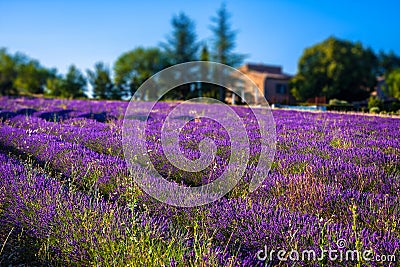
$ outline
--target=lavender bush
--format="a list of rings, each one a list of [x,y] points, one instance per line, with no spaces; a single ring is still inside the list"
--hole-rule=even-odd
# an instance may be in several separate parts
[[[331,260],[325,256],[311,260],[295,259],[281,260],[275,255],[267,264],[281,266],[296,264],[300,266],[399,266],[400,232],[400,118],[337,113],[318,113],[278,110],[273,111],[277,132],[277,150],[272,167],[261,188],[252,193],[247,191],[247,184],[259,155],[257,130],[252,123],[252,116],[245,107],[235,108],[245,123],[250,143],[250,157],[245,176],[234,189],[221,199],[204,206],[189,208],[172,207],[155,201],[134,184],[123,157],[121,138],[122,119],[127,102],[76,101],[2,97],[0,101],[0,225],[0,245],[4,243],[0,260],[3,264],[12,261],[13,247],[20,247],[33,252],[28,260],[50,265],[153,266],[265,266],[267,259],[263,261],[257,258],[259,250],[313,250],[320,254],[322,249],[371,251],[374,256],[394,255],[391,261]],[[168,162],[163,152],[159,134],[166,112],[172,109],[176,103],[160,103],[146,122],[141,116],[135,117],[138,127],[147,127],[147,145],[150,157],[159,172],[172,182],[193,186],[210,182],[223,172],[230,154],[230,141],[223,127],[210,120],[191,121],[182,129],[180,146],[182,153],[191,160],[199,157],[198,143],[205,136],[212,138],[218,147],[214,165],[197,173],[182,172]],[[346,240],[346,247],[337,247],[340,240]],[[136,175],[141,175],[139,165]]]

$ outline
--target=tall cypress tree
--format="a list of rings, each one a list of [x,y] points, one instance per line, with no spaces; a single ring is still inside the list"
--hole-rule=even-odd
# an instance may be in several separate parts
[[[186,15],[183,13],[181,13],[173,17],[171,22],[173,29],[171,34],[167,38],[167,42],[161,43],[161,47],[162,47],[171,65],[176,64],[197,60],[198,56],[199,45],[197,41],[197,36],[195,32],[195,25],[193,21]],[[182,100],[190,96],[191,90],[193,87],[193,85],[188,83],[187,84],[183,84],[174,89],[169,95],[173,99]]]
[[[200,55],[200,60],[203,61],[208,61],[210,60],[210,56],[207,45],[205,43],[202,47]]]
[[[164,50],[166,54],[169,58],[171,64],[177,64],[186,62],[196,60],[199,47],[197,40],[197,35],[195,32],[195,25],[193,21],[184,13],[180,13],[172,18],[171,22],[173,29],[171,33],[167,38],[167,42],[161,43],[161,46]]]
[[[246,56],[245,55],[233,52],[233,51],[236,46],[235,42],[237,31],[231,29],[231,25],[229,21],[231,16],[228,12],[224,3],[222,5],[217,11],[217,15],[211,19],[213,23],[210,28],[213,32],[212,45],[212,58],[217,62],[231,66],[235,67],[241,64]]]
[[[231,25],[229,21],[231,16],[228,12],[224,3],[217,11],[217,15],[211,19],[213,23],[210,28],[213,32],[212,45],[212,52],[211,54],[214,61],[234,67],[239,65],[244,61],[245,55],[233,52],[236,45],[235,42],[237,31],[231,29]],[[219,101],[225,101],[226,92],[225,88],[219,87]]]

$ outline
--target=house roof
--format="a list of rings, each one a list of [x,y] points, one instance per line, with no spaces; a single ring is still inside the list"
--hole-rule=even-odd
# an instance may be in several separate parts
[[[247,63],[240,67],[239,66],[239,70],[245,73],[250,73],[254,75],[261,76],[261,75],[268,79],[268,78],[273,79],[289,79],[293,76],[284,73],[282,72],[282,68],[281,66],[271,65],[249,63]]]
[[[259,64],[248,63],[243,66],[248,70],[250,70],[265,73],[278,74],[282,74],[282,67],[280,66],[271,65]]]

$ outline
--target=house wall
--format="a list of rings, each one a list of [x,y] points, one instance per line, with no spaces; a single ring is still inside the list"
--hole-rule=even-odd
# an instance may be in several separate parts
[[[253,64],[246,64],[238,68],[241,72],[248,76],[260,90],[260,96],[263,95],[267,100],[269,104],[275,103],[284,104],[292,104],[296,102],[293,96],[291,96],[289,89],[289,82],[290,76],[282,73],[281,67],[277,66],[273,66]],[[246,95],[254,94],[254,89],[250,86],[246,86],[245,93],[246,91]],[[276,87],[282,85],[286,87],[286,91],[283,93],[281,92],[277,92]]]
[[[252,105],[256,104],[260,104],[260,101],[257,102],[257,99],[260,99],[264,93],[264,83],[266,75],[266,74],[261,73],[252,71],[243,71],[243,68],[241,71],[254,83],[247,83],[247,81],[244,85],[244,95],[246,100],[251,102],[247,104],[252,104]],[[254,84],[259,88],[258,92],[255,92],[255,89]]]
[[[288,80],[276,79],[266,78],[264,84],[264,95],[265,95],[268,102],[270,103],[289,104],[293,103],[293,100],[290,94],[289,89],[289,82]],[[277,91],[279,85],[279,87],[285,86],[285,92],[279,91]]]

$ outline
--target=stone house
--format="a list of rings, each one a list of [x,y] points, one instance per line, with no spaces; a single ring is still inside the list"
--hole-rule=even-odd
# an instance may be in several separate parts
[[[289,81],[292,76],[284,73],[283,74],[281,66],[277,66],[260,64],[253,64],[247,63],[237,69],[249,77],[255,84],[261,92],[257,92],[254,87],[248,84],[243,87],[241,97],[245,96],[246,100],[251,99],[250,104],[258,104],[259,100],[260,93],[264,95],[270,105],[274,103],[283,104],[291,104],[295,102],[295,100],[289,91]],[[236,102],[231,95],[227,95],[226,101],[229,103],[235,104]]]

